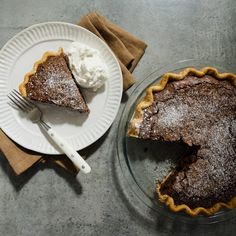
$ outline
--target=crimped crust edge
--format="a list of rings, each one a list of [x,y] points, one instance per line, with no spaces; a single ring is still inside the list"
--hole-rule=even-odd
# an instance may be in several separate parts
[[[220,208],[224,207],[230,209],[232,209],[236,207],[236,196],[234,197],[228,202],[227,203],[221,202],[215,204],[211,207],[209,208],[199,207],[192,209],[187,205],[185,204],[176,205],[173,198],[166,194],[162,194],[160,190],[162,185],[167,180],[169,176],[172,172],[170,174],[166,176],[164,180],[160,183],[158,184],[156,190],[158,194],[159,200],[164,203],[174,212],[184,211],[189,215],[194,217],[202,213],[208,216],[210,216],[216,213]]]
[[[139,131],[139,124],[142,122],[143,110],[144,109],[152,105],[154,98],[153,93],[158,92],[164,89],[169,81],[176,81],[184,79],[186,76],[191,75],[201,78],[205,75],[210,75],[219,80],[229,80],[236,88],[236,75],[231,73],[219,73],[217,69],[212,67],[205,67],[200,70],[198,70],[194,68],[187,68],[177,74],[175,73],[167,73],[163,75],[161,80],[159,83],[147,88],[145,97],[142,99],[136,107],[135,111],[130,123],[128,131],[128,135],[132,137],[138,137]]]
[[[29,81],[30,77],[31,76],[36,73],[38,66],[44,62],[49,58],[47,57],[54,56],[58,56],[65,52],[63,50],[62,48],[58,48],[60,49],[56,52],[48,51],[43,54],[42,58],[34,63],[33,68],[33,69],[24,76],[24,80],[23,81],[19,86],[19,90],[22,96],[26,97],[27,96],[26,85]]]
[[[139,133],[139,124],[142,122],[143,110],[144,109],[152,105],[154,98],[153,93],[161,91],[164,89],[169,81],[176,81],[184,79],[186,76],[191,75],[201,78],[205,75],[210,75],[219,80],[229,80],[236,88],[236,75],[231,73],[219,73],[217,69],[212,67],[205,67],[200,70],[193,68],[187,68],[179,73],[178,74],[174,73],[167,73],[163,75],[161,80],[159,83],[147,88],[145,97],[140,101],[138,105],[137,105],[128,130],[128,135],[132,137],[138,137]],[[168,195],[164,194],[161,194],[160,190],[161,186],[166,180],[170,174],[158,185],[156,190],[158,194],[160,201],[165,203],[171,210],[175,212],[184,211],[191,216],[196,216],[201,213],[203,213],[209,216],[217,212],[220,208],[224,207],[230,209],[236,208],[236,196],[232,198],[229,202],[225,203],[221,202],[215,204],[209,208],[199,207],[192,209],[188,206],[184,204],[179,205],[175,205],[174,199]]]

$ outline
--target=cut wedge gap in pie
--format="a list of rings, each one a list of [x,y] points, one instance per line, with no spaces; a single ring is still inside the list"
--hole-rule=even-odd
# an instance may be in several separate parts
[[[22,96],[25,96],[32,100],[44,103],[54,104],[58,106],[82,113],[88,113],[89,111],[88,107],[79,88],[74,79],[69,67],[68,58],[66,54],[64,53],[61,47],[58,52],[47,52],[43,55],[42,59],[36,62],[33,67],[32,71],[31,71],[25,75],[24,80],[19,86],[19,90]]]
[[[223,207],[231,209],[236,207],[236,176],[235,172],[236,168],[236,75],[231,73],[219,73],[216,68],[206,67],[201,70],[193,68],[188,68],[182,71],[178,74],[172,73],[168,73],[164,75],[159,83],[148,88],[145,96],[136,107],[135,112],[131,120],[128,135],[136,138],[177,142],[182,141],[192,147],[192,151],[191,155],[182,158],[174,171],[173,171],[157,185],[157,193],[161,202],[164,202],[173,212],[183,211],[192,216],[200,214],[212,215],[218,211]]]

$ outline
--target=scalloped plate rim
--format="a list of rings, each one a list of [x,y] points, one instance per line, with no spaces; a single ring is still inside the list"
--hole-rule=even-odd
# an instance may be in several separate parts
[[[99,139],[109,128],[112,124],[118,112],[121,100],[123,89],[122,91],[123,85],[122,75],[118,60],[112,51],[107,45],[107,44],[94,34],[86,29],[80,26],[73,24],[65,22],[55,21],[48,22],[44,22],[32,25],[23,30],[19,32],[10,39],[5,44],[0,50],[0,60],[3,53],[6,53],[6,50],[12,42],[17,41],[18,37],[19,37],[36,28],[41,27],[46,27],[49,25],[52,27],[71,27],[82,32],[86,37],[90,37],[92,41],[97,41],[96,43],[100,44],[102,48],[104,48],[108,54],[109,54],[113,61],[111,62],[114,64],[115,72],[113,73],[116,80],[115,83],[116,87],[115,88],[116,93],[113,97],[115,105],[113,108],[108,120],[104,123],[106,124],[97,128],[97,129],[101,130],[96,135],[96,137],[88,138],[89,140],[85,145],[81,146],[78,144],[77,146],[73,146],[76,150],[80,150],[90,145]],[[23,137],[19,139],[3,125],[0,124],[1,128],[10,138],[21,146],[30,150],[45,154],[53,154],[51,155],[61,154],[60,151],[52,147],[43,149],[30,146],[24,142]],[[0,81],[0,109],[5,108],[4,106],[7,100],[5,90],[7,91],[10,88],[7,88],[7,79],[3,79],[3,81]],[[69,40],[69,38],[61,35],[61,38],[47,38],[41,39],[42,41],[55,40]],[[40,43],[41,41],[36,42],[25,49],[21,49],[23,50],[19,53],[22,53],[31,47],[34,47],[34,44]],[[2,117],[5,115],[3,113],[0,117],[1,124],[4,120]],[[112,86],[106,86],[109,91]],[[48,141],[47,145],[52,146]],[[74,139],[74,137],[79,135],[72,135]],[[101,123],[102,119],[99,119],[100,123]],[[0,73],[0,80],[1,78],[1,71]],[[0,70],[2,68],[0,64]],[[108,91],[106,95],[108,97]],[[51,32],[49,33],[53,36]],[[2,73],[7,73],[3,71]],[[105,110],[107,103],[104,109]],[[16,56],[19,57],[19,55]]]

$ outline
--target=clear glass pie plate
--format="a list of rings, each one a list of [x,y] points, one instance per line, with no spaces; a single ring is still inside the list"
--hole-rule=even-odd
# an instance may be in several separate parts
[[[177,160],[183,156],[187,148],[180,144],[160,143],[162,142],[141,140],[127,136],[127,129],[136,105],[145,94],[146,88],[159,81],[162,75],[167,72],[178,72],[187,67],[194,67],[199,69],[206,66],[212,66],[218,69],[222,72],[236,72],[234,71],[229,71],[213,62],[207,62],[196,60],[185,60],[162,68],[157,70],[152,73],[140,83],[139,83],[130,96],[126,105],[122,113],[118,129],[117,140],[117,152],[122,172],[131,189],[139,199],[139,203],[148,207],[154,216],[165,217],[169,219],[174,219],[183,222],[201,224],[210,224],[230,219],[236,216],[236,209],[230,210],[223,209],[214,215],[209,217],[201,215],[196,217],[190,217],[184,212],[176,213],[172,212],[162,203],[158,200],[156,192],[156,183],[164,178],[175,164]]]

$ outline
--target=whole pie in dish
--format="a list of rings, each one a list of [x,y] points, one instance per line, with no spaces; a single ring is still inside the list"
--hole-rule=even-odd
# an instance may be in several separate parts
[[[33,100],[45,103],[49,103],[53,104],[83,113],[89,112],[87,105],[81,93],[79,88],[74,79],[68,64],[68,57],[64,53],[62,48],[57,52],[47,52],[43,55],[42,59],[35,63],[33,68],[30,72],[25,75],[24,80],[20,85],[19,88],[21,94]]]
[[[175,169],[158,184],[156,190],[160,201],[165,203],[173,212],[183,211],[192,216],[200,214],[212,215],[222,207],[231,209],[236,207],[236,98],[236,75],[229,73],[220,73],[214,68],[210,67],[206,67],[201,70],[193,68],[188,68],[182,71],[179,74],[171,73],[164,74],[159,84],[149,87],[146,92],[146,95],[136,107],[128,132],[128,135],[136,138],[169,141],[174,142],[183,142],[192,148],[188,155],[180,159]]]

